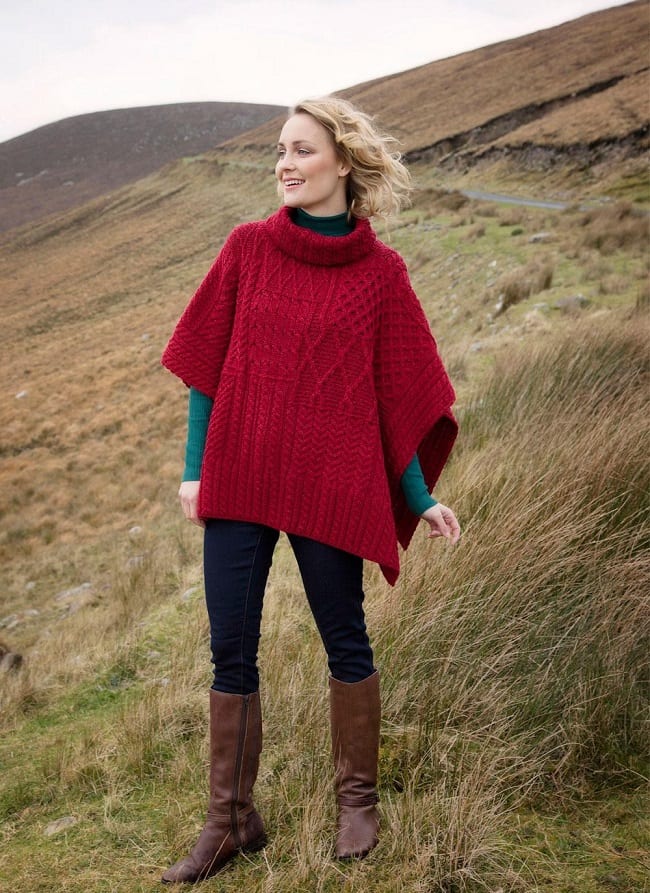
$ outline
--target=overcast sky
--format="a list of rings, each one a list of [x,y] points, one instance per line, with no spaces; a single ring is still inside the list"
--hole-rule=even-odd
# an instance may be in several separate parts
[[[557,24],[596,10],[623,4],[614,0],[545,0],[536,3],[525,0],[274,0],[50,0],[17,0],[4,3],[0,18],[0,141],[68,116],[107,109],[185,101],[236,101],[269,103],[287,106],[304,97],[329,93],[358,83]]]

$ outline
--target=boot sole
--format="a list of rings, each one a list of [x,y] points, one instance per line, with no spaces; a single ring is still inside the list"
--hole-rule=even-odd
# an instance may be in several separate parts
[[[224,861],[217,866],[213,867],[202,873],[194,880],[168,880],[161,877],[161,883],[166,885],[181,884],[195,885],[213,877],[227,867],[231,861],[241,854],[251,854],[259,851],[265,847],[268,841],[266,833],[254,840],[248,843],[234,852]]]
[[[358,861],[366,858],[374,847],[363,852],[336,856],[336,860],[342,862],[349,862]]]

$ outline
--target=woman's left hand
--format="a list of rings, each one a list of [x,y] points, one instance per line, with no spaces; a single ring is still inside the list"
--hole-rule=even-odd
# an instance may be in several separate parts
[[[451,545],[455,545],[459,540],[461,531],[459,523],[453,511],[445,505],[439,503],[425,511],[421,516],[429,524],[430,530],[428,538],[444,537],[448,539]]]

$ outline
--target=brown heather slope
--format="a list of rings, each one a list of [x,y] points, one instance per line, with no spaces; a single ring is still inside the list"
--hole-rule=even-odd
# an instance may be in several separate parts
[[[509,154],[509,163],[518,162],[525,168],[540,166],[540,151],[535,154],[532,166],[530,146],[549,151],[549,166],[560,163],[563,149],[569,162],[581,146],[581,163],[587,166],[604,143],[616,152],[617,165],[630,158],[630,167],[641,171],[647,150],[650,113],[649,2],[639,1],[590,14],[555,27],[434,62],[391,76],[352,87],[340,93],[378,117],[383,126],[401,141],[402,149],[410,159],[426,158],[454,169],[466,170],[480,161]],[[277,136],[279,118],[228,141],[227,146],[272,146]]]
[[[111,110],[72,117],[43,126],[0,144],[0,232],[75,206],[145,176],[179,157],[197,155],[210,149],[219,143],[278,114],[280,107],[269,105],[215,102],[194,102]]]

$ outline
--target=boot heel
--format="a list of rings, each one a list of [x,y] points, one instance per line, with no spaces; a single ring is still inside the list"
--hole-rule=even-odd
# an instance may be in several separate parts
[[[254,853],[259,851],[264,848],[267,844],[267,836],[264,834],[255,840],[250,842],[243,847],[242,846],[241,852],[246,853]]]

